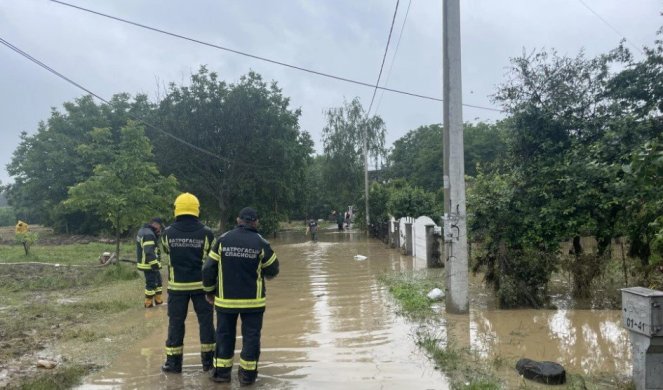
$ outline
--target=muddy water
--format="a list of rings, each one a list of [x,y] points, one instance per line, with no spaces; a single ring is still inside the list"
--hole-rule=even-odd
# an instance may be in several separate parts
[[[306,241],[302,233],[285,234],[271,242],[281,261],[281,275],[268,283],[268,306],[264,322],[259,380],[254,387],[268,389],[448,389],[447,380],[414,345],[415,325],[394,314],[396,307],[385,288],[376,281],[377,274],[388,272],[404,272],[426,268],[423,262],[384,247],[382,243],[367,239],[359,233],[324,231],[317,243]],[[520,357],[561,362],[570,374],[598,375],[602,373],[628,375],[631,370],[628,335],[621,327],[619,310],[496,310],[490,293],[474,277],[471,281],[470,316],[444,314],[443,304],[436,307],[440,314],[440,323],[434,329],[444,341],[450,334],[456,347],[468,347],[489,362],[502,361],[508,388],[515,387],[519,379],[512,368]],[[239,388],[235,376],[231,385],[211,383],[200,367],[195,313],[188,314],[185,347],[184,371],[182,375],[165,375],[158,370],[164,359],[163,344],[166,337],[166,308],[146,311],[146,315],[163,317],[164,325],[160,332],[126,350],[110,367],[88,379],[80,389],[132,388],[196,389]],[[427,272],[444,280],[443,270],[428,270]],[[367,256],[366,260],[354,260],[356,254]],[[558,307],[571,307],[560,302]],[[237,362],[241,340],[237,347]]]
[[[268,305],[264,321],[258,383],[253,387],[268,389],[448,389],[445,379],[416,347],[412,335],[412,326],[394,313],[395,305],[382,285],[377,282],[376,276],[387,271],[403,271],[425,266],[408,257],[384,248],[383,244],[365,239],[361,233],[327,231],[320,233],[318,243],[308,242],[303,234],[286,234],[271,242],[281,262],[281,275],[267,283]],[[234,367],[232,384],[215,384],[201,370],[195,315],[191,308],[186,325],[184,368],[182,375],[164,375],[159,369],[164,359],[164,344],[167,322],[166,307],[147,310],[147,315],[162,316],[164,323],[161,331],[129,348],[106,369],[88,378],[82,389],[128,388],[145,389],[188,389],[239,388]],[[353,259],[357,253],[368,257],[361,261]],[[235,360],[238,364],[240,341],[237,346]]]

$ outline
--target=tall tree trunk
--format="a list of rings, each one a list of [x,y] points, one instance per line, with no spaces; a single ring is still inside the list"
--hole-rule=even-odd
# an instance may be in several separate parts
[[[581,243],[581,237],[577,235],[573,237],[573,254],[577,257],[583,253],[583,249]]]

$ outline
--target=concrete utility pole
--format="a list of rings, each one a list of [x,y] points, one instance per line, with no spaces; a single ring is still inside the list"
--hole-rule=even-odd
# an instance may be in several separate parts
[[[364,141],[363,145],[364,159],[364,176],[365,204],[365,208],[366,230],[370,233],[369,225],[370,221],[369,214],[369,195],[368,172],[368,129],[367,125],[364,125]]]
[[[462,106],[461,50],[460,27],[460,9],[459,0],[443,0],[443,88],[444,130],[443,141],[445,214],[444,219],[444,257],[446,261],[446,311],[450,313],[464,314],[469,312],[468,293],[468,250],[467,246],[464,165]]]

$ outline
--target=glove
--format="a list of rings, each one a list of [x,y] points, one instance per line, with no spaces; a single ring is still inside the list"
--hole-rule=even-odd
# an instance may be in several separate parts
[[[154,271],[159,271],[161,267],[162,266],[158,263],[151,265],[151,269]]]
[[[210,304],[213,305],[214,305],[215,295],[214,293],[206,293],[205,296],[206,301]]]

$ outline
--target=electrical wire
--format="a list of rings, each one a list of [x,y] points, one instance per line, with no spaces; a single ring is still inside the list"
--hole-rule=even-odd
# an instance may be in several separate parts
[[[578,0],[581,4],[591,12],[597,17],[605,24],[611,29],[621,38],[625,40],[634,48],[643,55],[645,53],[638,47],[629,39],[616,28],[613,26],[605,19],[582,0]]]
[[[124,23],[191,42],[240,55],[262,61],[305,72],[316,75],[367,87],[380,89],[381,90],[434,101],[442,102],[444,99],[391,88],[383,87],[365,82],[335,75],[279,61],[237,50],[204,41],[198,39],[167,31],[159,28],[148,26],[143,24],[107,14],[57,0],[50,0],[51,2],[83,11]],[[494,108],[468,104],[462,106],[498,112],[503,112],[503,110]]]
[[[409,13],[412,2],[412,0],[409,0],[408,5],[401,27],[398,39],[395,47],[390,66],[387,72],[385,81],[384,85],[388,84],[390,77],[396,58],[404,30]],[[382,92],[376,106],[375,112],[378,112],[384,95],[384,90]]]
[[[164,130],[139,117],[127,113],[127,116],[136,121],[140,122],[153,129],[189,147],[214,158],[231,163],[255,168],[264,169],[270,166],[254,164],[228,159],[191,143]],[[64,80],[103,102],[110,105],[109,101],[82,85],[47,65],[11,43],[0,37],[0,43],[60,78]]]
[[[366,115],[368,117],[372,108],[374,101],[378,88],[381,77],[388,52],[389,47],[391,39],[399,5],[400,0],[397,0],[396,3],[393,16],[389,31],[388,38],[382,60],[378,76],[369,106]]]

